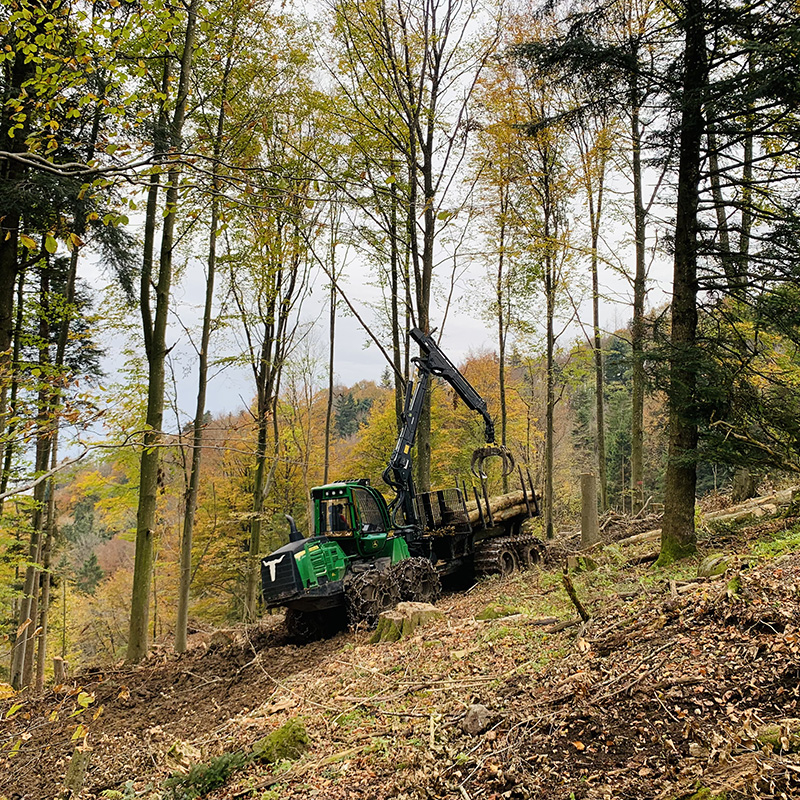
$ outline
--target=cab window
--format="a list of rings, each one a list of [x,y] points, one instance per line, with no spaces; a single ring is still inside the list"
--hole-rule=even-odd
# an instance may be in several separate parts
[[[350,502],[343,498],[334,500],[323,500],[320,504],[320,517],[321,533],[333,536],[346,536],[352,534],[352,508]]]
[[[353,492],[358,508],[360,524],[362,533],[366,533],[381,532],[385,530],[385,524],[378,504],[374,497],[368,492],[363,489],[354,489]]]

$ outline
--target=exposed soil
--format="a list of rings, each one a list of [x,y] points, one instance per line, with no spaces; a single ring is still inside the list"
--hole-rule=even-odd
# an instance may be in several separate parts
[[[327,641],[299,647],[286,642],[278,616],[215,646],[198,646],[182,656],[154,655],[139,667],[89,671],[45,697],[3,700],[3,715],[24,703],[3,722],[0,797],[35,800],[60,796],[70,755],[82,741],[93,750],[81,798],[97,798],[110,789],[119,797],[161,797],[164,779],[186,767],[180,757],[206,761],[237,748],[248,752],[252,743],[293,717],[303,721],[312,743],[303,758],[274,767],[249,765],[207,796],[219,800],[240,797],[280,799],[483,798],[592,798],[690,798],[702,787],[711,791],[700,798],[800,798],[800,756],[758,742],[762,725],[800,716],[800,553],[758,559],[747,555],[752,540],[775,535],[799,522],[780,518],[726,534],[713,545],[737,554],[724,576],[698,581],[690,570],[657,573],[649,566],[620,567],[636,550],[598,555],[599,570],[572,576],[581,599],[592,615],[588,624],[556,631],[542,619],[553,616],[569,621],[574,614],[556,569],[483,582],[468,593],[447,595],[439,604],[447,616],[401,643],[369,645],[367,633],[342,633]],[[491,601],[519,608],[520,614],[480,624],[473,618]],[[463,727],[468,708],[476,703],[488,708],[488,720],[480,733],[467,733]]]

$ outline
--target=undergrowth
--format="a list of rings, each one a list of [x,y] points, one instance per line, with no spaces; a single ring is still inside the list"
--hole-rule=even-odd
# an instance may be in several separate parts
[[[792,552],[800,549],[800,525],[795,525],[791,527],[777,531],[768,535],[754,544],[751,549],[751,552],[754,556],[762,558],[772,558]]]

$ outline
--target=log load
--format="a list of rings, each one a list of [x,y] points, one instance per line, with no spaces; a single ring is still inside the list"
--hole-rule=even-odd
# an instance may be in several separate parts
[[[528,506],[525,501],[525,496],[522,489],[508,494],[489,497],[489,506],[494,524],[505,522],[516,517],[528,515]],[[476,502],[473,500],[466,503],[469,522],[473,525],[481,524],[481,515]],[[481,508],[485,522],[489,524],[488,516],[486,510],[485,502],[481,497]],[[533,509],[532,499],[529,492],[528,501]]]

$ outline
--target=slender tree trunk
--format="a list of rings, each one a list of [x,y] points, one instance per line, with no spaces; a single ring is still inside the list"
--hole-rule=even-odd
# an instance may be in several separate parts
[[[336,303],[336,290],[335,285],[332,281],[330,288],[329,313],[329,353],[328,376],[328,392],[326,406],[325,431],[325,451],[323,483],[327,484],[329,479],[330,457],[334,396],[334,374]]]
[[[507,417],[505,359],[506,354],[507,322],[504,312],[505,311],[506,293],[504,289],[504,280],[506,223],[507,205],[506,192],[501,189],[500,219],[499,230],[499,247],[496,290],[498,337],[498,369],[500,404],[500,432],[501,444],[504,448],[507,443]],[[504,472],[502,479],[502,486],[504,494],[509,491],[508,475]]]
[[[53,385],[48,393],[50,434],[48,444],[50,451],[50,469],[56,469],[58,454],[58,411],[65,381],[64,365],[71,324],[75,316],[75,291],[79,254],[79,250],[76,246],[71,254],[65,290],[63,318],[60,323],[54,363]],[[47,511],[45,516],[46,536],[44,544],[39,615],[39,635],[36,668],[36,690],[41,691],[43,687],[46,659],[51,583],[50,565],[53,542],[55,535],[55,497],[56,481],[52,476],[46,483]],[[92,148],[98,133],[95,129]],[[86,227],[81,225],[79,229],[83,231]]]
[[[156,309],[151,328],[149,304],[150,286],[143,286],[150,276],[143,273],[142,311],[148,367],[148,396],[145,432],[141,459],[139,497],[132,597],[127,658],[128,663],[136,663],[147,655],[150,588],[153,564],[153,544],[160,457],[159,449],[163,419],[164,375],[169,299],[172,277],[172,248],[178,198],[180,170],[175,166],[170,169],[166,194],[158,279],[156,287]],[[170,145],[176,148],[180,146],[187,103],[194,42],[195,25],[198,0],[192,0],[188,10],[176,103],[170,131]],[[148,199],[148,214],[156,203],[158,184],[153,181]],[[155,208],[148,224],[155,225]]]
[[[249,547],[247,580],[244,611],[244,621],[253,622],[257,617],[259,578],[260,573],[257,567],[260,554],[264,500],[271,488],[278,462],[279,446],[277,415],[275,406],[277,398],[270,398],[269,410],[265,410],[259,417],[257,460],[253,494],[253,519]],[[273,429],[273,456],[269,470],[267,470],[267,446],[270,417]]]
[[[608,505],[607,490],[608,486],[606,460],[604,385],[603,357],[599,307],[600,290],[599,285],[599,267],[598,250],[604,183],[605,155],[601,153],[602,165],[599,170],[596,208],[593,191],[590,158],[586,153],[587,189],[591,235],[591,260],[593,315],[593,348],[595,379],[595,395],[597,435],[597,459],[600,511],[605,511]]]
[[[641,132],[640,125],[638,88],[634,78],[631,87],[631,123],[634,211],[635,267],[633,286],[633,316],[631,329],[632,375],[631,467],[632,512],[636,513],[644,506],[644,412],[645,380],[644,359],[645,321],[644,316],[646,292],[646,216],[643,199],[641,156]]]
[[[747,112],[743,148],[743,156],[740,233],[738,248],[738,280],[737,289],[741,289],[747,285],[747,278],[749,270],[749,262],[750,246],[753,218],[752,204],[753,200],[753,172],[755,116],[753,110],[753,105],[750,101]],[[748,71],[751,77],[755,70],[754,57],[751,52],[748,57]]]
[[[55,478],[49,479],[46,524],[46,535],[43,553],[41,587],[39,607],[39,626],[38,645],[36,660],[35,691],[40,694],[43,690],[47,654],[49,619],[51,587],[52,583],[51,566],[51,560],[53,544],[55,533]],[[53,438],[51,460],[51,469],[56,468],[58,455],[57,436],[57,430]]]
[[[675,239],[669,399],[669,446],[665,485],[665,509],[662,530],[659,564],[663,565],[696,552],[696,536],[694,518],[698,430],[693,410],[697,377],[696,333],[697,329],[697,215],[699,194],[701,143],[704,132],[703,97],[706,80],[705,24],[702,0],[686,0],[683,24],[685,29],[685,46],[679,152],[678,188]]]
[[[19,386],[19,380],[18,367],[20,359],[22,336],[25,271],[21,270],[18,278],[17,299],[12,354],[10,362],[11,375],[10,380],[10,388],[8,392],[8,402],[3,405],[11,418],[16,416],[17,397]],[[0,478],[0,494],[4,494],[7,490],[10,477],[15,448],[14,443],[14,431],[16,426],[9,423],[6,433],[7,440],[5,446],[3,455],[2,474]],[[0,499],[0,514],[2,513],[4,501]],[[4,394],[6,389],[4,384]]]
[[[555,377],[555,336],[554,332],[555,292],[552,257],[548,254],[545,258],[546,329],[545,445],[545,454],[544,475],[545,481],[544,504],[544,526],[546,539],[554,538],[554,517],[553,513],[554,491],[554,441]]]
[[[27,567],[18,624],[18,633],[15,641],[12,659],[11,684],[16,690],[30,685],[33,676],[36,612],[38,600],[39,572],[43,542],[42,538],[47,481],[42,481],[33,490],[34,505],[31,520],[31,539],[29,549],[29,563]],[[50,408],[51,388],[45,383],[50,376],[51,362],[49,348],[50,333],[49,316],[49,265],[43,265],[40,271],[39,356],[40,384],[37,403],[37,429],[35,451],[35,471],[37,475],[47,472],[50,458],[51,428]]]
[[[401,297],[400,292],[400,270],[398,240],[399,236],[398,225],[398,201],[396,179],[390,186],[390,230],[389,234],[390,244],[391,300],[392,352],[394,371],[395,417],[398,432],[402,429],[405,394],[405,383],[402,379],[402,362],[400,320]]]
[[[200,483],[203,437],[208,375],[208,355],[212,321],[215,280],[221,185],[219,174],[222,149],[228,84],[232,61],[229,54],[223,76],[216,134],[214,144],[211,188],[212,194],[204,310],[198,362],[198,387],[192,437],[192,454],[189,480],[186,494],[180,555],[180,577],[175,639],[175,650],[181,654],[187,649],[188,620],[192,567],[191,561],[194,524]]]

